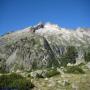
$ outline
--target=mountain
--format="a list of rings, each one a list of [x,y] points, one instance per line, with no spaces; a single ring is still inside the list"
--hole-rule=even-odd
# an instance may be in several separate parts
[[[78,28],[75,30],[68,29],[59,27],[58,25],[49,23],[43,24],[44,23],[40,23],[37,25],[26,28],[25,29],[14,32],[8,33],[2,36],[0,36],[0,68],[6,69],[8,71],[15,71],[19,69],[22,70],[28,71],[33,69],[37,69],[51,67],[59,67],[62,65],[61,60],[63,55],[65,55],[68,51],[69,50],[68,47],[72,47],[76,49],[77,54],[75,58],[77,64],[79,61],[79,63],[84,61],[84,54],[90,51],[90,29]],[[71,53],[72,55],[72,52]]]

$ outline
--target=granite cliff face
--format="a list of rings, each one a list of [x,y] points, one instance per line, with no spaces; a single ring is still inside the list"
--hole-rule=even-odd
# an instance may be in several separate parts
[[[52,24],[48,23],[44,25],[42,23],[35,26],[26,28],[22,30],[16,31],[18,32],[13,32],[0,37],[0,68],[4,67],[3,68],[9,71],[15,71],[19,69],[28,71],[33,69],[37,69],[51,67],[60,67],[61,63],[61,56],[65,54],[67,51],[68,46],[72,46],[76,48],[77,52],[77,56],[75,59],[78,63],[78,61],[80,62],[84,61],[84,53],[89,51],[90,50],[89,45],[90,47],[90,29],[87,29],[79,28],[75,30],[71,30],[63,28],[61,28],[57,25]]]

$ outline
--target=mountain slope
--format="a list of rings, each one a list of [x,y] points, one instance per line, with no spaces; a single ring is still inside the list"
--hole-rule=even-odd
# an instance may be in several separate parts
[[[35,26],[26,28],[26,29],[21,30],[16,32],[10,33],[0,37],[0,56],[1,68],[3,64],[2,65],[3,60],[5,62],[5,66],[7,70],[11,71],[19,69],[24,70],[28,70],[26,71],[33,69],[39,68],[43,68],[55,66],[60,66],[60,60],[61,56],[67,52],[67,47],[70,46],[74,46],[77,50],[78,54],[78,58],[77,56],[76,60],[83,60],[84,58],[84,52],[88,51],[90,48],[89,49],[90,43],[90,33],[89,29],[87,30],[86,30],[79,28],[76,30],[71,30],[63,28],[61,28],[57,25],[52,24],[48,23],[44,24],[39,24]]]

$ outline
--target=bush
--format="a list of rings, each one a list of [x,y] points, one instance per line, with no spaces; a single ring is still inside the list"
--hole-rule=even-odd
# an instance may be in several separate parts
[[[59,74],[61,73],[56,70],[58,69],[48,69],[46,77],[50,77],[54,76],[58,74]]]
[[[67,47],[67,51],[66,55],[69,62],[67,62],[73,64],[76,63],[76,58],[78,55],[78,53],[75,47],[73,46],[69,46]]]
[[[75,64],[76,62],[76,58],[78,55],[78,53],[75,47],[73,46],[68,46],[66,50],[67,50],[66,53],[62,54],[60,58],[61,66],[62,66],[66,67],[68,63]]]
[[[12,88],[13,89],[14,88],[18,90],[31,90],[29,89],[34,87],[34,85],[30,82],[32,81],[28,80],[20,75],[13,73],[9,75],[4,75],[0,76],[0,88]]]
[[[70,60],[68,60],[66,55],[62,55],[60,60],[61,64],[61,66],[62,66],[66,67],[69,61]]]
[[[26,76],[29,78],[31,78],[31,75],[29,74]]]
[[[87,52],[84,53],[84,58],[86,62],[90,62],[90,52],[85,53]]]
[[[66,71],[64,72],[68,73],[79,74],[84,74],[85,72],[78,66],[68,66],[67,68],[66,66]]]
[[[78,66],[80,67],[85,66],[85,63],[80,63]]]
[[[5,64],[6,60],[4,58],[0,58],[0,73],[7,73],[6,68],[6,62]]]
[[[0,73],[4,73],[2,74],[7,73],[8,73],[6,70],[0,67]]]

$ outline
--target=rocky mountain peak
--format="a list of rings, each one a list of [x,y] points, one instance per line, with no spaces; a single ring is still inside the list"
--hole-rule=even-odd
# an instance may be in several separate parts
[[[56,30],[61,28],[56,24],[53,24],[49,22],[45,24],[45,28]]]
[[[50,32],[59,31],[60,29],[60,27],[56,24],[49,23],[49,22],[44,24],[44,23],[41,22],[39,23],[38,24],[31,27],[30,30],[32,32],[39,32],[37,31],[44,32],[48,32],[46,31]]]
[[[26,70],[30,70],[34,68],[43,68],[55,66],[60,65],[61,61],[61,56],[65,54],[67,52],[67,48],[70,46],[72,46],[76,48],[77,52],[78,55],[77,60],[83,60],[84,56],[84,53],[87,51],[90,46],[90,32],[87,32],[87,30],[81,29],[80,28],[76,30],[72,30],[64,28],[60,28],[58,25],[49,23],[43,24],[45,23],[40,23],[38,24],[24,29],[11,33],[10,33],[0,37],[0,59],[6,61],[6,66],[10,71],[18,69],[20,69],[24,68]],[[81,32],[81,30],[84,30],[84,32]],[[89,28],[88,30],[90,30]]]

